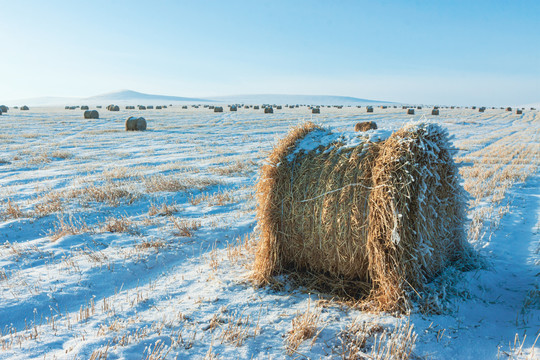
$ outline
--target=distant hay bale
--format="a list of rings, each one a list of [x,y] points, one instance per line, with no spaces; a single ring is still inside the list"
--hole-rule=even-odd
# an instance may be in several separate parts
[[[101,109],[103,107],[101,105],[97,105],[96,107],[97,109]]]
[[[237,107],[238,106],[234,105],[230,107],[230,111],[237,111]]]
[[[512,108],[511,107],[507,107],[506,110],[507,111],[511,112],[512,110]]]
[[[127,131],[142,131],[146,130],[147,127],[147,123],[144,117],[130,117],[126,120],[125,125],[126,132]]]
[[[146,106],[140,105],[138,106],[138,110],[146,110]]]
[[[109,111],[113,111],[115,112],[120,110],[120,109],[118,105],[110,104],[112,105],[108,105],[106,109]]]
[[[157,110],[162,109],[162,106],[159,106],[159,105],[154,108]]]
[[[369,106],[366,108],[366,112],[369,113],[373,113],[373,109],[374,111],[373,107]]]
[[[312,114],[320,114],[320,108],[312,108]]]
[[[355,126],[355,132],[361,132],[370,130],[377,129],[377,127],[376,122],[372,121],[368,121],[364,122],[358,122]]]
[[[181,107],[183,108],[181,109],[187,109],[189,108],[185,105]]]
[[[8,112],[9,108],[8,107],[4,105],[0,105],[0,110],[4,113]]]
[[[283,108],[281,107],[283,106],[280,105],[276,106],[277,111],[278,110],[281,110]]]
[[[223,112],[223,107],[216,106],[215,108],[214,106],[214,112],[219,113]]]
[[[70,109],[70,106],[65,106],[65,109],[68,110]]]
[[[516,112],[516,114],[520,115],[518,114],[523,114],[523,111],[521,109],[517,109]]]
[[[254,111],[255,110],[258,110],[260,108],[258,107],[260,106],[257,105],[253,106]]]
[[[288,274],[289,280],[317,290],[351,298],[364,298],[364,304],[375,310],[405,310],[408,306],[407,294],[412,290],[421,291],[424,284],[434,277],[453,261],[467,254],[463,231],[464,215],[464,197],[460,186],[458,170],[448,150],[450,146],[447,132],[436,124],[412,124],[394,133],[386,140],[372,143],[366,135],[358,134],[354,141],[347,141],[348,136],[339,136],[312,124],[308,123],[290,131],[286,138],[278,143],[262,168],[256,190],[258,204],[257,215],[260,237],[251,278],[259,286],[277,282],[275,275]]]
[[[85,105],[84,105],[79,108],[82,110],[89,110],[89,107]]]
[[[135,109],[135,106],[130,105],[128,105],[126,106],[125,107],[126,110],[131,110]]]
[[[432,109],[431,115],[439,115],[439,109]]]
[[[97,110],[86,110],[84,113],[84,119],[99,119],[99,114]]]
[[[271,107],[265,107],[264,112],[265,113],[273,113],[273,108]]]
[[[413,108],[409,108],[407,112],[408,115],[413,115],[415,114],[415,110]]]
[[[29,110],[29,107],[25,105],[24,105],[20,107],[20,110],[27,111],[25,110]]]
[[[477,109],[479,110],[477,111],[481,112],[485,112],[486,108],[485,107],[481,107]]]

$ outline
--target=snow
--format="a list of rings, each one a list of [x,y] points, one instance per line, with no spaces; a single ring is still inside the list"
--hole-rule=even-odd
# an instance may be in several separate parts
[[[533,345],[540,329],[540,291],[538,277],[540,262],[540,177],[537,170],[524,182],[514,183],[494,212],[509,210],[499,221],[485,219],[484,235],[472,244],[486,266],[464,272],[450,268],[433,282],[433,300],[442,310],[438,313],[424,313],[417,302],[410,316],[368,313],[331,301],[328,297],[286,285],[282,288],[254,288],[247,280],[257,238],[254,191],[259,169],[277,139],[284,137],[290,127],[311,119],[325,128],[299,144],[306,151],[335,142],[344,147],[385,139],[394,130],[429,113],[430,109],[417,110],[415,117],[406,116],[403,109],[376,109],[372,115],[356,108],[323,108],[320,115],[311,115],[307,108],[276,110],[273,114],[241,109],[235,113],[214,113],[205,108],[183,110],[175,106],[162,110],[108,112],[101,108],[99,120],[84,120],[80,110],[69,111],[58,108],[33,108],[25,112],[12,109],[1,117],[4,125],[0,138],[0,359],[88,359],[99,350],[111,359],[144,358],[151,353],[156,358],[201,359],[210,354],[222,359],[341,358],[343,332],[355,321],[374,329],[362,351],[369,354],[376,337],[409,320],[418,337],[412,353],[417,358],[450,359],[539,358],[540,341]],[[456,157],[473,154],[504,137],[521,132],[536,144],[540,113],[527,111],[521,116],[489,108],[484,114],[465,109],[441,109],[441,115],[431,120],[444,126],[455,139]],[[285,342],[293,318],[308,311],[320,312],[316,338],[304,341],[290,357]],[[129,115],[145,116],[149,131],[126,133],[122,125]],[[376,121],[379,128],[360,135],[351,131],[357,121]],[[55,229],[62,225],[72,229],[54,241]],[[21,217],[7,215],[8,203],[19,208]],[[54,208],[40,216],[35,215],[38,204]],[[485,199],[474,204],[470,211],[479,211],[488,204]],[[115,219],[127,227],[121,231],[111,231]],[[99,195],[117,193],[119,199],[101,200]],[[190,237],[174,224],[185,225]],[[163,211],[165,205],[174,211]]]

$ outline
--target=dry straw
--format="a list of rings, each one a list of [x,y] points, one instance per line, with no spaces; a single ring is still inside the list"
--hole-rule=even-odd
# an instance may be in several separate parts
[[[320,138],[331,136],[330,132],[310,123],[291,130],[287,137],[279,142],[262,168],[257,188],[257,212],[260,234],[252,278],[259,285],[276,283],[275,274],[290,274],[290,279],[310,288],[353,299],[362,299],[361,303],[373,310],[403,311],[408,308],[408,292],[422,290],[423,285],[456,259],[466,255],[463,229],[464,213],[463,193],[459,185],[458,171],[449,152],[450,145],[447,132],[437,125],[421,123],[407,126],[391,135],[387,140],[372,143],[366,135],[358,134],[364,140],[353,146],[337,140],[309,151],[299,146],[305,137]]]
[[[358,122],[355,126],[355,131],[358,132],[369,131],[367,130],[377,129],[377,126],[375,122],[373,121],[367,121],[365,122]]]
[[[146,120],[142,117],[130,117],[126,120],[125,125],[126,132],[127,131],[142,131],[146,130],[147,126],[147,124]]]

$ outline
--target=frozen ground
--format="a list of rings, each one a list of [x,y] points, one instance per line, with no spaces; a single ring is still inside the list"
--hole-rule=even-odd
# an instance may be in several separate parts
[[[37,108],[26,111],[11,109],[0,120],[0,359],[79,359],[288,358],[393,358],[410,353],[411,358],[454,359],[539,358],[540,304],[540,194],[539,157],[540,111],[525,111],[523,116],[493,108],[481,113],[471,109],[441,109],[441,116],[431,117],[429,109],[417,110],[415,116],[407,116],[404,109],[376,109],[372,115],[359,108],[322,109],[320,115],[311,115],[307,108],[276,110],[273,115],[252,110],[218,113],[203,108],[183,110],[177,107],[160,110],[109,112],[101,108],[99,120],[83,120],[81,110]],[[296,289],[255,289],[246,281],[256,242],[254,187],[259,167],[277,139],[284,136],[290,127],[309,119],[338,131],[352,129],[357,121],[374,120],[381,129],[393,130],[410,120],[419,120],[424,116],[444,125],[455,136],[456,158],[461,165],[465,188],[471,193],[468,230],[470,242],[479,253],[483,266],[465,273],[450,269],[434,282],[409,315],[368,314],[321,296]],[[134,112],[147,118],[148,132],[123,132],[124,119]]]

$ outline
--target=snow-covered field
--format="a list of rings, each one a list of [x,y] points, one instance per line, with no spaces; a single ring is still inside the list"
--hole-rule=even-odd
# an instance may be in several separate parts
[[[53,108],[12,109],[0,117],[0,359],[173,359],[196,358],[219,359],[278,359],[282,358],[383,359],[406,357],[426,359],[540,359],[540,280],[540,112],[525,110],[523,116],[501,110],[441,109],[441,116],[430,116],[431,109],[416,110],[416,116],[405,115],[406,110],[376,108],[372,115],[363,108],[324,108],[315,116],[307,108],[276,110],[273,115],[254,110],[218,113],[203,108],[183,110],[176,106],[161,110],[109,112],[101,108],[99,120],[83,120],[82,111]],[[276,141],[292,127],[308,119],[338,131],[352,129],[357,121],[375,120],[380,128],[394,130],[406,122],[423,118],[442,124],[453,134],[465,187],[470,193],[468,236],[483,265],[465,273],[451,268],[434,281],[408,315],[366,313],[323,295],[288,287],[256,289],[246,280],[257,240],[254,192],[258,169]],[[124,120],[135,113],[148,119],[148,132],[124,132]]]

